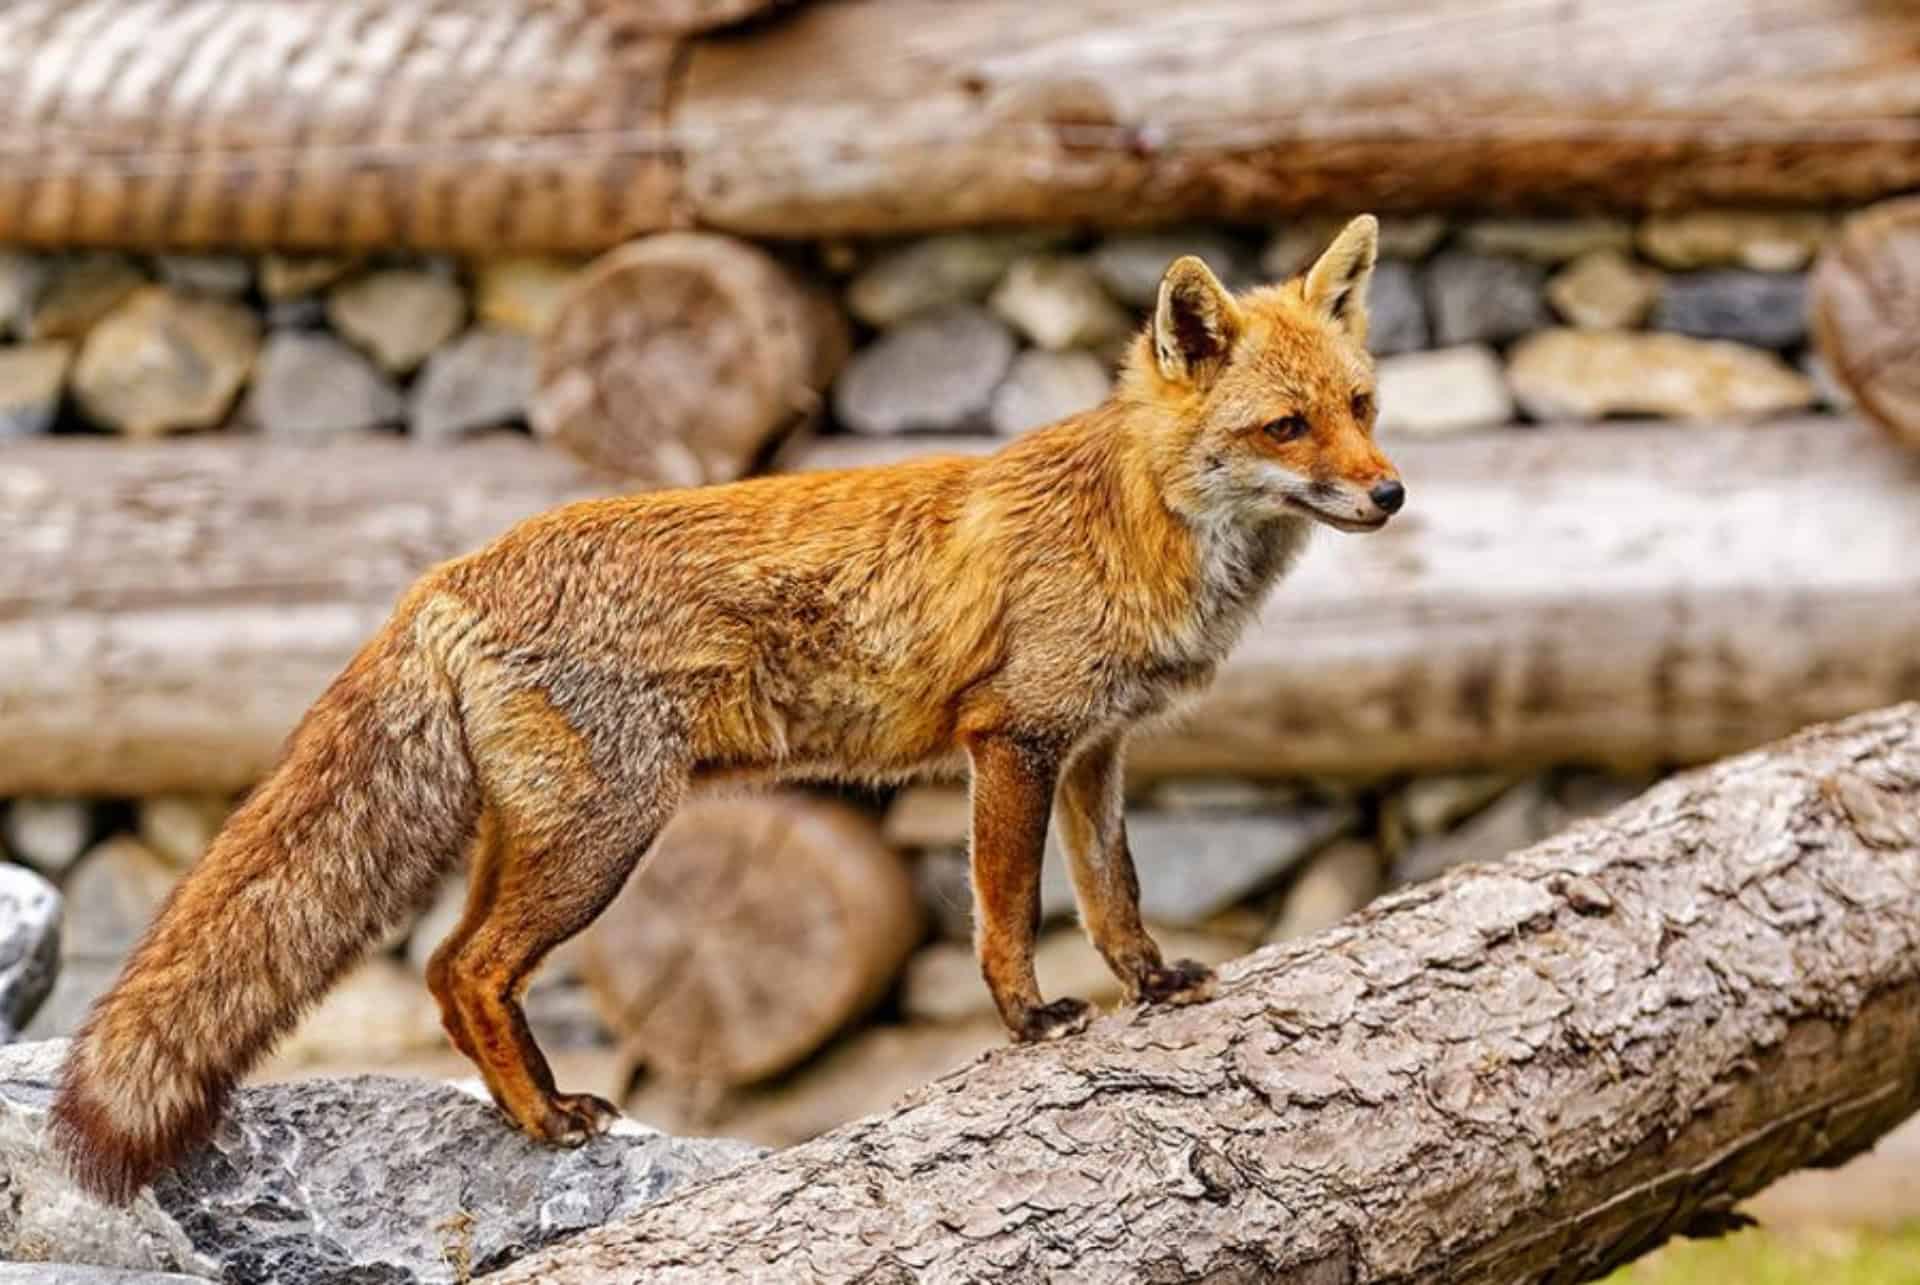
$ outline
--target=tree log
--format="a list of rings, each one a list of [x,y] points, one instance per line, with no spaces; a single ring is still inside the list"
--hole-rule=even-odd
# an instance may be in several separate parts
[[[1136,739],[1134,765],[1146,773],[1369,774],[1482,764],[1698,762],[1825,719],[1920,693],[1920,460],[1854,420],[1813,419],[1751,427],[1612,425],[1501,432],[1478,438],[1390,445],[1411,489],[1408,511],[1375,536],[1321,535],[1190,715]],[[0,449],[0,795],[241,788],[259,777],[288,729],[414,576],[434,561],[472,548],[517,518],[603,488],[560,454],[508,439],[433,451],[373,438],[326,449],[215,440],[138,445],[61,439]]]
[[[1849,1158],[1920,1106],[1920,962],[1913,917],[1920,900],[1920,704],[1853,719],[1664,783],[1619,811],[1509,857],[1388,897],[1316,938],[1262,950],[1226,970],[1217,999],[1200,1006],[1121,1013],[1062,1043],[999,1051],[906,1097],[895,1106],[525,1260],[500,1276],[501,1285],[739,1280],[1442,1282],[1589,1280],[1673,1237],[1736,1226],[1735,1202],[1791,1169]]]
[[[998,223],[1134,224],[1198,217],[1248,220],[1361,209],[1667,208],[1698,203],[1829,204],[1866,201],[1920,187],[1920,128],[1914,120],[1920,17],[1910,6],[1831,0],[1672,0],[1654,7],[1590,0],[1380,0],[1364,7],[1243,0],[1036,5],[1026,0],[871,0],[816,4],[748,31],[686,41],[633,35],[635,12],[752,7],[754,0],[333,0],[16,0],[0,9],[0,241],[154,246],[407,246],[475,252],[604,250],[645,232],[692,224],[741,233],[804,237]]]
[[[662,135],[674,42],[630,39],[609,16],[543,0],[330,0],[18,0],[0,7],[0,242],[161,247],[419,248],[473,252],[594,252],[674,221],[675,164]]]
[[[590,929],[581,946],[581,965],[600,1012],[638,1063],[683,1081],[732,1086],[763,1079],[797,1064],[885,993],[922,933],[911,876],[871,820],[844,806],[800,795],[697,800],[682,808],[634,878]]]
[[[832,299],[804,283],[757,247],[721,235],[681,233],[655,236],[602,255],[567,292],[541,341],[537,387],[528,413],[536,432],[559,440],[584,459],[619,476],[681,487],[733,480],[747,473],[771,441],[817,411],[822,393],[849,352],[847,324]]]
[[[622,30],[653,36],[675,36],[695,34],[732,25],[767,14],[781,5],[796,0],[547,0],[558,5],[579,4],[588,11],[605,17]]]
[[[979,222],[1162,222],[1187,216],[1254,220],[1312,210],[1575,207],[1643,209],[1707,203],[1863,201],[1920,185],[1920,130],[1914,119],[1920,63],[1920,11],[1831,0],[1675,0],[1652,7],[1597,0],[1388,0],[1363,6],[1210,0],[1174,5],[1152,0],[1042,6],[1022,0],[872,0],[812,6],[748,39],[694,45],[671,119],[686,161],[684,198],[703,223],[739,232],[784,236],[921,229]]]
[[[1920,196],[1874,206],[1849,218],[1821,256],[1812,277],[1812,328],[1820,355],[1863,412],[1905,444],[1920,450]]]

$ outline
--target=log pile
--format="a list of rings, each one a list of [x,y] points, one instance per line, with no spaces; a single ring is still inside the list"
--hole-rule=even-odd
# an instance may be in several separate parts
[[[0,9],[0,242],[155,246],[410,247],[472,251],[600,251],[643,233],[688,225],[781,238],[983,224],[1156,223],[1197,216],[1258,220],[1323,209],[1566,208],[1861,202],[1920,186],[1911,99],[1920,16],[1899,5],[1688,0],[1663,5],[1655,28],[1632,6],[1528,0],[1393,0],[1335,20],[1256,0],[1122,0],[1096,7],[902,0],[803,5],[743,32],[683,40],[668,33],[764,7],[749,0],[492,0],[458,7],[421,0],[23,0]]]

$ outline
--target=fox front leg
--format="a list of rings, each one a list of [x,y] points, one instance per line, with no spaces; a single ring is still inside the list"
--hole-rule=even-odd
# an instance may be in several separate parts
[[[977,739],[967,746],[972,766],[972,823],[971,868],[975,906],[975,944],[982,971],[999,1013],[1016,1042],[1049,1040],[1084,1030],[1091,1017],[1091,1005],[1075,997],[1042,1002],[1034,973],[1033,952],[1039,925],[1039,885],[1047,826],[1057,772],[1057,760],[1045,751],[1010,738],[996,736]]]
[[[1091,940],[1133,1000],[1184,1004],[1210,999],[1216,982],[1212,970],[1191,959],[1165,964],[1157,944],[1146,930],[1140,916],[1138,883],[1125,832],[1121,735],[1112,733],[1085,746],[1072,760],[1059,786],[1058,813],[1081,918]]]

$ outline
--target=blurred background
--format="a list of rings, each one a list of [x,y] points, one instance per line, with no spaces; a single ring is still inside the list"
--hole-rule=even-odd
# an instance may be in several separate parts
[[[67,1034],[305,707],[416,574],[540,510],[583,496],[994,447],[1100,400],[1170,258],[1196,252],[1235,287],[1292,275],[1353,212],[1382,215],[1382,257],[1370,294],[1383,440],[1408,480],[1409,511],[1378,537],[1322,536],[1196,709],[1136,742],[1128,811],[1146,913],[1168,953],[1216,962],[1329,925],[1384,891],[1509,851],[1624,802],[1660,776],[1826,718],[1920,696],[1920,217],[1920,6],[1862,0],[1376,0],[1115,0],[1046,6],[994,0],[8,0],[0,15],[0,851],[0,1021],[27,1039]],[[527,1007],[564,1087],[603,1093],[660,1127],[788,1144],[875,1109],[1003,1039],[970,954],[964,787],[939,782],[890,792],[804,790],[690,806],[611,912],[545,968]],[[1920,1134],[1910,1129],[1837,1174],[1798,1176],[1760,1199],[1770,1230],[1659,1254],[1630,1280],[1920,1280]],[[268,1068],[272,1078],[372,1069],[464,1078],[419,972],[460,908],[459,881],[333,994]],[[1039,967],[1045,992],[1117,1000],[1051,862]]]

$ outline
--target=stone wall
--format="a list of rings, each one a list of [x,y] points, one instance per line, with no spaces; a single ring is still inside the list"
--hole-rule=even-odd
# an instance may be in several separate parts
[[[252,431],[311,441],[334,433],[399,429],[430,443],[524,422],[540,330],[580,264],[542,257],[491,261],[0,253],[0,438],[47,431],[105,431],[139,435],[201,430]],[[1372,293],[1373,347],[1380,357],[1383,432],[1441,434],[1526,421],[1612,417],[1755,418],[1835,403],[1806,348],[1806,267],[1833,223],[1825,212],[1700,211],[1645,219],[1387,219]],[[1152,301],[1160,269],[1177,253],[1199,253],[1233,286],[1280,278],[1302,269],[1340,223],[1326,218],[1269,230],[1214,225],[1097,237],[1069,232],[955,233],[905,241],[800,243],[782,251],[798,268],[833,281],[863,340],[830,394],[825,429],[870,434],[949,432],[1013,435],[1100,401],[1117,357]]]

